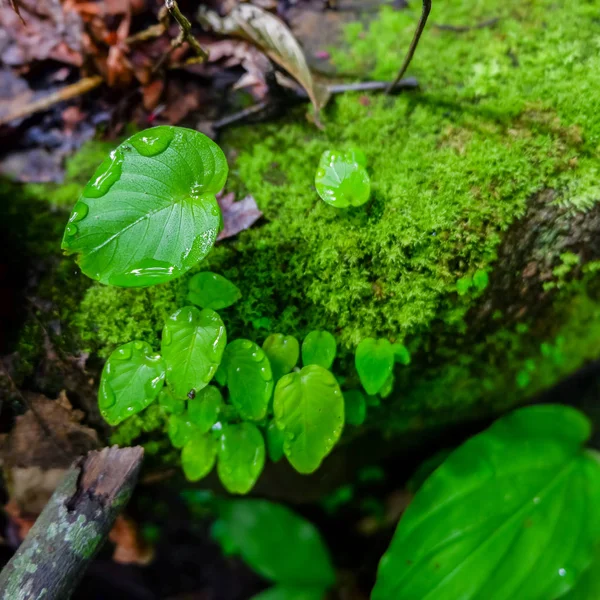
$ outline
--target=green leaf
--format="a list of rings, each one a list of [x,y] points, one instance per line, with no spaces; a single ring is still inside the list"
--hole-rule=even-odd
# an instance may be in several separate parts
[[[317,529],[309,522],[284,506],[262,500],[244,499],[225,503],[221,510],[221,519],[226,523],[227,529],[245,562],[263,577],[289,587],[316,587],[327,588],[335,582],[335,574],[330,560],[329,553]]]
[[[345,409],[345,418],[346,422],[354,426],[359,426],[364,423],[366,416],[367,409],[366,400],[363,394],[360,390],[350,390],[343,393]]]
[[[590,423],[583,414],[570,407],[558,405],[538,405],[518,410],[498,420],[487,430],[465,442],[422,485],[403,516],[390,546],[380,563],[372,600],[411,599],[420,600],[489,599],[500,600],[547,600],[559,597],[571,588],[592,558],[594,547],[600,540],[600,463],[581,446],[590,436]]]
[[[315,177],[315,186],[320,197],[327,203],[337,208],[357,207],[368,201],[370,194],[370,179],[364,166],[356,161],[357,155],[352,152],[336,152],[328,150],[323,153]]]
[[[570,592],[565,595],[560,597],[560,600],[596,600],[600,599],[600,551],[597,550],[592,562],[578,579],[576,585],[572,588]]]
[[[296,338],[292,336],[285,336],[279,333],[275,333],[268,336],[264,342],[262,348],[268,357],[272,370],[275,383],[284,375],[290,372],[296,365],[298,361],[300,352],[299,344]]]
[[[285,437],[284,432],[277,427],[275,421],[271,421],[266,430],[267,453],[272,462],[278,462],[284,456],[284,445]]]
[[[238,411],[243,419],[254,420],[260,420],[265,417],[274,386],[270,363],[264,351],[255,343],[244,339],[239,339],[232,342],[227,346],[223,359],[223,365],[225,369],[227,385],[229,390],[229,400]]]
[[[205,434],[204,435],[193,437],[184,447],[181,454],[182,468],[187,479],[192,482],[200,480],[209,474],[215,464],[218,450],[218,443],[211,435]]]
[[[470,289],[473,285],[473,282],[470,276],[463,276],[457,280],[456,285],[457,293],[461,296],[466,295]]]
[[[98,402],[100,411],[104,419],[111,425],[116,425],[125,419],[143,410],[155,400],[164,384],[165,376],[165,365],[163,359],[155,353],[147,342],[133,341],[119,347],[110,355],[103,369],[98,394]]]
[[[473,284],[477,289],[479,291],[483,291],[488,285],[489,281],[489,277],[487,272],[483,270],[477,270],[474,274],[472,280]]]
[[[379,395],[384,399],[390,396],[393,391],[394,386],[395,382],[395,377],[393,371],[386,380],[382,386],[379,391]]]
[[[183,128],[160,126],[137,133],[117,147],[96,171],[73,209],[63,237],[62,248],[69,253],[77,253],[79,266],[86,275],[105,284],[129,287],[146,286],[169,281],[183,274],[205,257],[213,246],[219,230],[221,215],[215,196],[224,186],[228,170],[224,154],[216,144],[201,133]]]
[[[392,346],[388,340],[382,339],[365,338],[358,345],[355,356],[355,364],[361,383],[368,395],[372,395],[378,393],[392,372],[394,364],[394,351]]]
[[[199,311],[196,307],[185,306],[168,318],[163,329],[161,348],[167,369],[166,378],[176,396],[185,397],[193,390],[197,393],[211,381],[220,363],[227,341],[225,327],[218,314],[210,308]]]
[[[279,585],[268,589],[252,597],[251,600],[323,600],[326,596],[326,590],[321,587],[295,587],[283,585]]]
[[[333,335],[327,331],[311,331],[305,338],[302,344],[302,360],[304,366],[315,364],[320,366],[326,369],[330,369],[336,356],[337,350],[337,346],[336,341]]]
[[[194,304],[204,308],[210,308],[216,310],[224,309],[232,305],[239,300],[242,296],[240,289],[226,278],[222,276],[208,271],[204,271],[193,276],[189,281],[188,294],[187,299]]]
[[[197,393],[194,398],[188,401],[188,416],[190,421],[203,433],[208,432],[216,422],[223,405],[223,399],[220,391],[212,385],[209,385]]]
[[[409,351],[404,344],[397,343],[393,343],[392,346],[396,362],[402,365],[407,366],[411,363],[411,355]]]
[[[340,436],[344,425],[344,399],[335,378],[329,371],[318,365],[309,365],[299,372],[286,375],[277,383],[274,400],[274,417],[276,424],[285,434],[284,451],[289,461],[295,469],[301,473],[311,473],[317,469],[326,455],[330,452]]]
[[[172,445],[179,449],[184,447],[188,442],[201,433],[199,430],[190,420],[186,412],[181,415],[173,414],[169,417],[167,429],[167,433]]]
[[[223,430],[219,445],[217,471],[222,484],[230,493],[245,494],[251,490],[263,469],[265,458],[265,446],[263,437],[260,431],[254,424],[247,422],[233,425],[226,425]]]
[[[168,387],[163,387],[158,396],[159,404],[164,411],[169,414],[175,414],[180,415],[184,413],[186,408],[186,404],[185,400],[175,397],[169,389]]]

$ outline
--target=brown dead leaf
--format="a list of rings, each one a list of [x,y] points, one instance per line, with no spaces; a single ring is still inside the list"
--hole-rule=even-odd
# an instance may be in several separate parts
[[[225,35],[235,35],[245,38],[265,52],[272,60],[291,74],[305,89],[317,113],[326,105],[330,95],[326,87],[315,81],[309,69],[303,52],[297,40],[285,24],[275,16],[257,6],[249,4],[239,4],[227,16],[222,18],[215,12],[209,11],[201,7],[198,14],[198,19],[202,25],[217,33]]]
[[[116,519],[108,538],[116,545],[113,554],[113,560],[120,564],[132,564],[142,566],[150,564],[154,557],[154,551],[152,547],[144,541],[134,520],[120,514]]]
[[[217,199],[222,211],[224,227],[222,231],[218,234],[217,240],[222,240],[232,237],[245,230],[250,228],[256,221],[262,217],[262,213],[258,208],[255,200],[250,194],[241,200],[236,202],[234,193],[221,194]]]

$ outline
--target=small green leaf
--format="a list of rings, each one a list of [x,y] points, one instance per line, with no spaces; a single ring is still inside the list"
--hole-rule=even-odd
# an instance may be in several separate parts
[[[283,334],[277,333],[268,336],[264,342],[262,347],[268,358],[272,369],[274,382],[276,382],[284,375],[290,372],[296,365],[298,361],[300,352],[299,344],[296,338],[292,336],[284,336]]]
[[[246,494],[251,490],[263,469],[265,458],[265,446],[263,437],[260,431],[254,424],[247,422],[233,425],[226,425],[223,430],[219,446],[217,471],[222,484],[232,494]]]
[[[199,430],[190,420],[187,413],[180,415],[172,414],[169,418],[168,422],[167,433],[172,445],[178,449],[182,448],[192,439],[200,434]]]
[[[177,396],[186,397],[192,390],[196,393],[205,387],[212,379],[220,363],[227,341],[225,328],[218,314],[210,308],[199,311],[196,307],[186,306],[177,311],[167,319],[163,330],[161,347],[167,369],[166,380]]]
[[[487,272],[483,270],[477,270],[474,274],[472,280],[474,285],[478,291],[483,291],[488,285],[489,281],[489,277]]]
[[[159,404],[164,411],[169,414],[175,414],[180,415],[184,413],[186,408],[185,400],[175,397],[169,389],[168,387],[163,387],[160,392],[158,398]]]
[[[139,341],[133,341],[119,347],[110,355],[103,369],[98,394],[98,402],[100,411],[105,420],[111,425],[116,425],[125,419],[143,410],[155,400],[164,384],[165,376],[165,365],[163,359],[158,355],[154,353],[148,343]]]
[[[286,586],[328,588],[335,582],[335,575],[327,549],[317,529],[309,522],[284,506],[262,500],[246,499],[227,502],[221,509],[221,519],[226,523],[228,532],[245,562],[263,577]]]
[[[450,455],[421,486],[402,518],[389,548],[381,561],[372,598],[378,600],[401,598],[407,600],[453,600],[457,598],[507,600],[554,600],[570,590],[591,560],[600,538],[600,512],[596,509],[600,495],[600,462],[582,447],[591,432],[590,423],[583,414],[568,406],[538,405],[518,410],[496,421],[489,429],[467,441]]]
[[[396,343],[392,345],[395,357],[395,361],[399,364],[406,366],[410,365],[411,359],[411,355],[409,351],[404,344]]]
[[[238,411],[243,419],[254,420],[260,420],[265,417],[274,386],[270,363],[264,351],[256,344],[249,340],[239,339],[230,343],[226,348],[223,359],[223,365],[225,369],[227,385],[229,390],[229,400]]]
[[[271,421],[266,430],[267,453],[272,462],[278,462],[284,456],[284,444],[285,436],[282,430],[277,427],[275,421]]]
[[[337,346],[336,341],[333,335],[327,331],[311,331],[305,338],[302,344],[302,360],[304,366],[315,364],[320,366],[326,369],[330,369],[336,356],[337,350]]]
[[[331,451],[341,434],[344,423],[344,399],[335,378],[329,371],[318,365],[309,365],[299,372],[286,375],[277,383],[274,400],[274,416],[276,424],[285,434],[284,451],[289,461],[295,469],[301,473],[311,473],[317,469],[326,455]]]
[[[315,177],[315,186],[320,197],[327,203],[337,208],[357,207],[368,201],[370,194],[370,179],[364,166],[356,162],[357,155],[352,152],[336,152],[328,150],[323,153]]]
[[[350,390],[343,393],[345,409],[345,418],[346,422],[354,426],[359,426],[364,423],[366,416],[367,409],[366,400],[363,394],[360,390]]]
[[[460,296],[467,294],[469,290],[473,287],[473,282],[470,276],[463,276],[457,280],[456,284],[456,288],[457,292]]]
[[[239,288],[223,276],[208,271],[204,271],[193,276],[189,282],[189,288],[187,299],[194,304],[204,308],[210,308],[216,310],[224,309],[232,305],[240,299],[242,295]]]
[[[320,587],[294,587],[287,585],[279,585],[270,588],[252,597],[251,600],[323,600],[326,596],[326,590]]]
[[[204,435],[196,436],[185,445],[182,451],[181,458],[183,471],[187,479],[192,482],[200,480],[209,474],[215,464],[218,450],[218,443],[211,435],[205,434]]]
[[[105,284],[129,287],[151,285],[168,281],[182,275],[208,254],[216,239],[219,229],[221,214],[215,195],[223,188],[228,170],[224,154],[216,144],[201,133],[185,128],[160,126],[137,133],[117,147],[96,171],[73,209],[63,237],[62,248],[69,253],[77,253],[79,266],[86,275]]]
[[[197,393],[194,398],[188,401],[188,416],[190,421],[198,428],[200,432],[205,433],[209,431],[217,421],[223,403],[223,399],[220,391],[212,385],[209,385]]]
[[[394,361],[394,349],[388,340],[382,339],[365,338],[359,344],[356,351],[355,360],[356,367],[361,383],[368,395],[372,395],[378,393],[392,372]]]

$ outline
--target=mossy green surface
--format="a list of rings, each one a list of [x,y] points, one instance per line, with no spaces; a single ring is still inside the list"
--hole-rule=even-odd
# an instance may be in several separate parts
[[[336,335],[340,352],[335,372],[353,377],[351,356],[359,341],[367,336],[407,342],[414,355],[413,364],[398,373],[395,393],[378,409],[382,418],[401,429],[463,416],[479,407],[500,407],[519,402],[599,354],[592,339],[600,327],[600,313],[593,290],[594,273],[574,284],[561,268],[564,251],[548,242],[547,251],[558,272],[549,281],[565,281],[550,310],[554,316],[542,323],[526,321],[505,327],[501,316],[473,344],[468,313],[486,301],[487,279],[493,283],[499,246],[511,226],[525,215],[530,199],[543,190],[557,189],[555,203],[576,212],[592,210],[600,197],[599,174],[600,128],[596,105],[600,81],[600,38],[596,21],[600,3],[577,0],[564,7],[547,0],[526,2],[461,1],[436,3],[409,73],[417,77],[422,89],[393,97],[350,93],[333,100],[323,115],[324,132],[305,121],[302,110],[293,111],[281,121],[232,129],[222,141],[230,160],[229,190],[254,195],[265,220],[232,240],[220,243],[200,267],[225,275],[242,290],[242,300],[222,312],[230,340],[242,336],[260,342],[271,332],[302,336],[312,329],[327,329]],[[141,290],[125,290],[92,284],[74,320],[87,347],[105,359],[117,344],[140,338],[157,347],[164,319],[185,302],[188,276],[169,284]],[[366,27],[358,23],[347,28],[349,50],[331,50],[340,70],[391,79],[411,38],[419,6],[411,2],[411,10],[397,11],[384,6],[378,19]],[[367,157],[372,184],[372,201],[357,209],[338,210],[320,201],[312,183],[321,152],[331,148],[361,147]],[[498,16],[495,26],[459,33],[436,28],[433,23],[471,25]]]

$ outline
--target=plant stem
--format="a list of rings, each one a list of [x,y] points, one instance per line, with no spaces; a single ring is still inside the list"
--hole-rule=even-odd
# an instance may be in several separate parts
[[[203,49],[191,32],[191,23],[180,10],[176,1],[177,0],[165,0],[165,5],[168,11],[178,24],[180,28],[180,34],[172,43],[174,47],[180,46],[185,41],[187,41],[199,57],[203,60],[207,60],[209,55],[207,51]]]
[[[406,55],[403,63],[396,77],[387,88],[386,92],[387,94],[391,93],[403,76],[409,66],[414,54],[427,21],[431,8],[431,0],[423,0],[423,9],[408,51]]]

